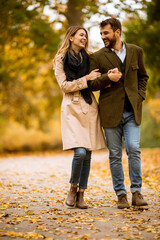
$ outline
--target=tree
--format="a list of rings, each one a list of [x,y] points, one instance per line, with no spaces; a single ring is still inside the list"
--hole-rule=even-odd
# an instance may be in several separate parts
[[[85,20],[90,18],[92,15],[93,14],[97,14],[95,13],[99,12],[100,5],[104,5],[104,4],[97,0],[94,1],[90,0],[69,0],[66,2],[65,2],[62,0],[54,0],[50,7],[55,12],[56,16],[54,22],[61,22],[63,26],[65,29],[70,26],[73,25],[83,25]]]
[[[50,7],[53,11],[54,9],[55,18],[54,22],[61,22],[63,27],[65,28],[72,25],[82,25],[86,22],[90,21],[90,20],[93,15],[97,15],[98,17],[102,17],[102,16],[106,17],[111,16],[119,17],[121,12],[121,11],[126,12],[129,14],[135,12],[135,10],[132,6],[132,4],[126,0],[120,0],[113,2],[115,1],[109,0],[105,1],[101,0],[70,0],[66,1],[60,0],[55,0],[51,3]],[[142,11],[143,10],[145,6],[146,0],[133,0],[133,5],[135,4],[140,6],[136,8],[136,12],[137,11]],[[113,12],[113,8],[117,13]],[[94,25],[94,22],[91,23]]]
[[[24,0],[20,1],[16,0],[0,0],[0,7],[0,68],[0,119],[4,119],[7,121],[12,120],[17,121],[23,124],[27,127],[34,125],[43,129],[48,119],[53,113],[56,108],[57,102],[59,99],[58,87],[53,81],[53,73],[51,69],[51,61],[55,53],[58,44],[60,40],[59,33],[53,29],[53,25],[49,23],[49,18],[42,13],[45,5],[49,4],[48,0],[39,1],[41,0]]]

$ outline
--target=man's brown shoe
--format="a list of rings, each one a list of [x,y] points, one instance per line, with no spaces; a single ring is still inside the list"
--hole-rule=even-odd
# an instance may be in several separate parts
[[[77,186],[71,186],[70,190],[67,196],[66,202],[65,202],[67,206],[72,207],[74,207],[76,203],[77,188]]]
[[[136,192],[132,194],[132,205],[139,206],[144,206],[148,205],[146,201],[144,199],[142,194],[138,191],[136,191]]]
[[[119,209],[130,208],[130,206],[127,199],[127,195],[126,194],[122,194],[118,196],[118,201],[117,206]]]

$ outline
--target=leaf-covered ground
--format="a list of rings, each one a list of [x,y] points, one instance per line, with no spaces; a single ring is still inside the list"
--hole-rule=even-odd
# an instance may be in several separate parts
[[[142,151],[143,194],[149,205],[148,209],[143,210],[131,207],[130,209],[118,210],[116,206],[117,199],[112,188],[111,178],[108,161],[108,151],[94,152],[92,158],[92,166],[89,181],[89,187],[85,194],[85,199],[89,206],[88,210],[74,209],[70,209],[66,207],[64,203],[69,187],[69,180],[72,157],[72,152],[49,154],[43,154],[28,156],[9,156],[0,158],[0,239],[6,240],[15,239],[44,239],[48,240],[59,239],[73,240],[78,239],[121,239],[130,240],[143,239],[147,240],[156,239],[160,239],[160,158],[160,149],[148,149]],[[125,175],[125,182],[127,187],[129,203],[131,201],[131,195],[129,189],[130,182],[128,175],[128,166],[126,153],[123,153],[123,163]]]

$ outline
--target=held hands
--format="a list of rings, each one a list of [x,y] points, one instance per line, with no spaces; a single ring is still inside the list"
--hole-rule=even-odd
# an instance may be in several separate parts
[[[115,69],[110,69],[108,72],[108,76],[110,80],[114,82],[118,82],[121,77],[122,77],[122,73],[120,72],[119,72],[118,68],[113,68]],[[86,76],[87,81],[90,80],[94,80],[102,75],[101,74],[99,71],[98,73],[99,69],[95,69],[92,71],[87,75]]]
[[[94,80],[102,75],[101,74],[99,71],[98,73],[99,69],[95,69],[92,71],[87,75],[86,76],[87,81],[90,80]]]
[[[108,72],[108,76],[110,80],[114,82],[118,82],[121,77],[122,77],[122,73],[120,72],[119,72],[118,68],[113,68],[115,69],[110,69]]]

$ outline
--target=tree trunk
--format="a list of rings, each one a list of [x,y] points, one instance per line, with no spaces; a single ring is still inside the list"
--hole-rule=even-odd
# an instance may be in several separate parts
[[[83,21],[82,14],[83,16],[82,9],[82,5],[80,5],[78,0],[68,0],[67,6],[67,10],[66,14],[65,14],[68,21],[68,27],[71,26],[75,25],[79,25],[81,26],[83,25]]]

